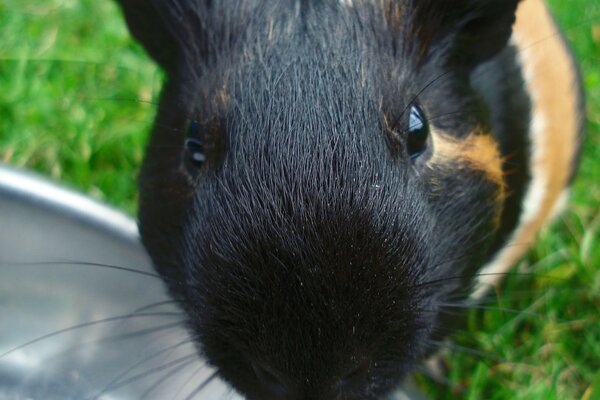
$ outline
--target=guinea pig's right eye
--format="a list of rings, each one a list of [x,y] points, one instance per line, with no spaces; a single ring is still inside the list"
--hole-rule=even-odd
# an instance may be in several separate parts
[[[186,131],[187,137],[185,141],[185,146],[186,156],[188,159],[190,164],[197,168],[201,167],[206,160],[206,156],[204,150],[204,144],[200,135],[200,130],[198,122],[194,120],[190,122]]]
[[[407,134],[407,150],[410,157],[414,160],[426,150],[430,129],[428,122],[421,107],[416,103],[410,106],[410,112],[408,122],[408,126],[406,130]]]

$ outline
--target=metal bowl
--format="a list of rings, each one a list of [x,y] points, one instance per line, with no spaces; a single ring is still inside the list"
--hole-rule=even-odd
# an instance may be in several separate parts
[[[153,271],[149,259],[139,241],[135,222],[121,213],[49,182],[6,167],[0,167],[0,329],[0,399],[79,399],[200,398],[205,399],[240,398],[219,379],[213,379],[200,391],[199,386],[212,376],[213,372],[196,354],[196,350],[182,324],[183,316],[166,294],[163,284]]]

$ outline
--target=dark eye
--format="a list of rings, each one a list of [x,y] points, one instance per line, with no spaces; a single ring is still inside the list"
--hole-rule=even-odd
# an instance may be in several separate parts
[[[429,125],[423,111],[419,105],[413,104],[410,109],[407,132],[407,149],[408,153],[413,160],[423,153],[427,147],[427,140],[430,132]]]
[[[190,164],[196,167],[201,167],[206,160],[206,156],[204,150],[204,144],[200,135],[200,130],[199,125],[197,121],[191,121],[187,129],[186,133],[185,148],[188,160]]]
[[[256,376],[263,385],[272,393],[280,397],[285,396],[288,392],[286,385],[272,372],[265,368],[253,362],[251,364],[254,372]]]

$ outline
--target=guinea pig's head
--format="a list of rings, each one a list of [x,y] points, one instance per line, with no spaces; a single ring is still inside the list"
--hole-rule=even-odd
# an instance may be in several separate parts
[[[168,73],[140,180],[140,225],[143,241],[171,292],[187,313],[189,329],[201,352],[226,380],[250,399],[378,399],[390,391],[432,351],[451,326],[441,304],[464,299],[494,235],[505,195],[501,159],[490,125],[487,109],[468,83],[470,71],[502,50],[510,36],[517,0],[403,1],[279,1],[268,4],[259,1],[121,0],[132,33]]]

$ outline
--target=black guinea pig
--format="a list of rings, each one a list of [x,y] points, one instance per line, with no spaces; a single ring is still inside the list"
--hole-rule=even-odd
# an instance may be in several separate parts
[[[505,274],[533,240],[538,230],[563,204],[574,172],[581,140],[583,108],[579,76],[571,56],[542,0],[273,0],[119,0],[132,33],[168,74],[140,179],[140,229],[144,243],[170,292],[188,314],[188,327],[202,355],[217,369],[219,375],[249,399],[381,399],[393,391],[403,378],[437,350],[440,342],[456,325],[456,316],[444,312],[444,303],[476,301]],[[528,47],[537,40],[554,36],[551,44],[542,48]]]

